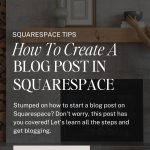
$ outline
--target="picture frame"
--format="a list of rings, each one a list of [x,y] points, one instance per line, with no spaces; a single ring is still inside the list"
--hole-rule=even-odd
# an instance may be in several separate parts
[[[69,11],[69,15],[68,17],[65,21],[65,27],[95,27],[95,14],[96,10],[95,3],[96,5],[95,0],[65,0],[65,8]]]

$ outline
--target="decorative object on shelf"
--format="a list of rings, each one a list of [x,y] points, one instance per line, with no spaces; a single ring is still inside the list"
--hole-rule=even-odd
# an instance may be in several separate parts
[[[124,12],[125,21],[128,15],[129,17],[129,14],[132,18],[136,17],[137,21],[141,21],[141,20],[143,17],[143,12],[141,11],[128,11]]]
[[[56,0],[56,8],[53,12],[53,16],[57,19],[56,22],[56,27],[61,27],[61,28],[65,27],[65,20],[68,16],[69,14],[68,10],[64,8],[64,0]]]
[[[95,25],[95,0],[65,0],[66,2],[66,8],[69,12],[69,16],[66,20],[66,27],[94,27]]]

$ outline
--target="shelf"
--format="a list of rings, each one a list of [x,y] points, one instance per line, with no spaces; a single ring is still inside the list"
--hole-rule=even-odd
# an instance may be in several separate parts
[[[142,42],[138,36],[135,30],[131,28],[21,28],[21,30],[20,31],[25,33],[38,32],[59,32],[61,33],[61,37],[48,37],[49,36],[43,37],[23,37],[21,38],[21,42],[28,43],[28,42],[33,43],[53,43],[51,42],[58,43],[58,42],[65,43],[72,42],[76,42],[100,43],[98,42],[105,43],[140,43]],[[76,32],[76,37],[62,37],[63,36],[62,32]]]

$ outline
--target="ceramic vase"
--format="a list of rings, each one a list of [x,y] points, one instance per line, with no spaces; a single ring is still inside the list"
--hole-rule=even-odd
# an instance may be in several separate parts
[[[65,20],[68,16],[69,14],[68,10],[64,8],[64,0],[56,0],[56,9],[53,11],[53,15],[56,19],[56,27],[60,27],[61,28],[65,27]]]

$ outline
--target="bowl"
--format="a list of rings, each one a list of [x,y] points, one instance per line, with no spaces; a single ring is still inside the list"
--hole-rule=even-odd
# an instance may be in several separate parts
[[[128,11],[124,12],[125,21],[128,15],[129,17],[129,15],[133,18],[136,16],[137,21],[141,21],[141,20],[143,17],[143,12],[141,11]]]

